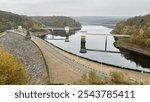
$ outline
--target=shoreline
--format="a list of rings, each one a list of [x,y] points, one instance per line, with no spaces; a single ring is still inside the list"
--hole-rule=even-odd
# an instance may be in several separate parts
[[[49,43],[52,46],[54,46],[56,50],[68,58],[77,62],[78,63],[82,64],[92,69],[92,70],[101,72],[109,76],[110,72],[115,71],[123,72],[127,77],[129,80],[133,80],[139,82],[139,80],[142,78],[140,77],[144,78],[142,80],[143,83],[144,81],[144,84],[150,84],[150,74],[148,73],[143,72],[143,73],[140,71],[131,70],[119,67],[113,66],[106,64],[94,61],[89,60],[71,53],[66,52],[68,51],[63,50],[60,48],[59,48],[52,44],[47,41],[45,42]]]
[[[111,64],[109,64],[107,63],[94,60],[80,56],[73,53],[65,50],[47,41],[43,39],[45,41],[55,47],[58,48],[58,49],[63,51],[74,56],[80,57],[80,58],[94,62],[99,64],[103,64],[107,66],[113,67],[117,67],[119,69],[125,69],[131,71],[141,72],[141,70],[128,68],[126,67],[119,66]],[[150,72],[143,71],[145,72],[143,73],[147,73],[150,74]]]
[[[93,60],[86,58],[84,58],[98,63],[102,63],[106,65],[117,67],[121,68],[124,67],[123,70],[125,68],[129,70],[132,70],[136,71],[141,72],[142,69],[136,67],[136,66],[137,65],[133,66],[134,67],[136,68],[133,69],[132,67],[132,66],[131,66],[119,64],[115,63],[117,64],[111,63],[107,63],[106,61],[102,62],[99,61],[101,60],[97,61],[93,59]],[[67,51],[68,53],[73,54],[76,56],[79,56],[73,53],[68,50]],[[150,73],[150,71],[148,70],[144,70],[145,72]],[[102,26],[104,25],[100,25],[98,26]],[[56,47],[58,46],[53,45]],[[63,50],[62,48],[59,49]],[[106,27],[105,25],[104,27]],[[144,66],[143,68],[145,68]],[[94,26],[94,25],[93,24],[93,26]],[[64,51],[65,51],[66,50],[64,50]],[[80,55],[80,57],[81,57],[81,56]],[[136,64],[136,61],[135,62]],[[130,63],[130,62],[129,61],[129,63]]]
[[[129,51],[135,53],[149,57],[150,57],[150,49],[146,48],[141,48],[140,46],[127,43],[128,44],[124,43],[120,43],[122,44],[115,42],[114,45],[115,47],[121,49]]]

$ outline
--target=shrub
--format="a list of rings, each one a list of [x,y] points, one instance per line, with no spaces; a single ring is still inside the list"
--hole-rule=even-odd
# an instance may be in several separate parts
[[[148,47],[150,47],[150,39],[146,39],[145,41],[145,45]]]
[[[118,83],[125,83],[126,82],[125,79],[125,75],[121,72],[116,71],[112,71],[110,74],[111,78],[111,81],[117,84]]]
[[[136,36],[136,44],[143,45],[144,43],[144,39],[145,41],[144,37],[139,35],[140,36]]]
[[[92,71],[87,74],[83,74],[83,77],[82,75],[80,82],[79,80],[79,84],[83,84],[94,85],[105,84],[105,81],[101,79],[101,78],[97,76],[95,71]]]
[[[132,35],[130,39],[129,37],[129,41],[134,44],[136,44],[136,38],[135,40],[136,36],[134,35]]]
[[[3,85],[14,85],[27,84],[28,78],[27,79],[27,74],[23,67],[23,65],[18,62],[15,57],[14,57],[10,54],[8,53],[4,50],[0,48],[0,84]]]

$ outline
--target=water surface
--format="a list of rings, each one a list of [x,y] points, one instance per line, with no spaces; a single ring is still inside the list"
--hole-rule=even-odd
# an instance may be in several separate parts
[[[138,55],[134,53],[125,52],[121,53],[113,53],[105,52],[91,51],[87,51],[87,53],[83,54],[84,53],[80,53],[80,32],[76,32],[75,34],[69,36],[69,42],[66,42],[64,41],[65,37],[61,36],[54,36],[54,38],[52,41],[52,35],[47,35],[45,39],[46,40],[51,43],[65,50],[73,53],[83,57],[91,59],[97,61],[109,64],[120,66],[124,68],[128,68],[132,69],[143,70],[147,72],[150,72],[150,62],[148,58],[140,55]],[[89,49],[101,50],[105,50],[105,38],[107,37],[103,36],[91,35],[87,35],[86,38],[86,48]],[[83,31],[87,31],[88,33],[109,34],[113,30],[111,29],[103,26],[91,25],[83,25],[81,30]],[[120,52],[120,50],[114,47],[113,43],[115,42],[114,37],[110,36],[108,37],[107,50],[110,51],[115,51]],[[57,40],[54,40],[55,39]]]

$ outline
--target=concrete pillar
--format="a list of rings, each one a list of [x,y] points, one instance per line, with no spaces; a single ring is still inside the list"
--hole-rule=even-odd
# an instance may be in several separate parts
[[[53,28],[51,33],[54,34],[54,30]]]
[[[69,26],[66,26],[65,29],[66,34],[69,34],[70,29]]]
[[[107,36],[106,34],[105,45],[105,51],[107,51]]]
[[[66,35],[65,42],[69,42],[69,35]]]
[[[80,53],[87,53],[86,46],[86,35],[87,31],[82,31],[80,32],[81,34],[81,42],[80,49]]]
[[[54,39],[54,35],[52,33],[52,39]]]
[[[65,30],[66,35],[65,42],[69,42],[69,34],[70,28],[67,26],[64,28]]]
[[[51,36],[52,34],[52,39],[54,39],[54,30],[53,29],[49,29]]]

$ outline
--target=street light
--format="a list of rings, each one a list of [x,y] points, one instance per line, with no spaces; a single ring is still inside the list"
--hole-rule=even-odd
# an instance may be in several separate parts
[[[140,84],[144,83],[143,82],[143,69],[141,72],[140,80]]]
[[[102,72],[102,60],[100,61],[101,63],[101,74]]]

